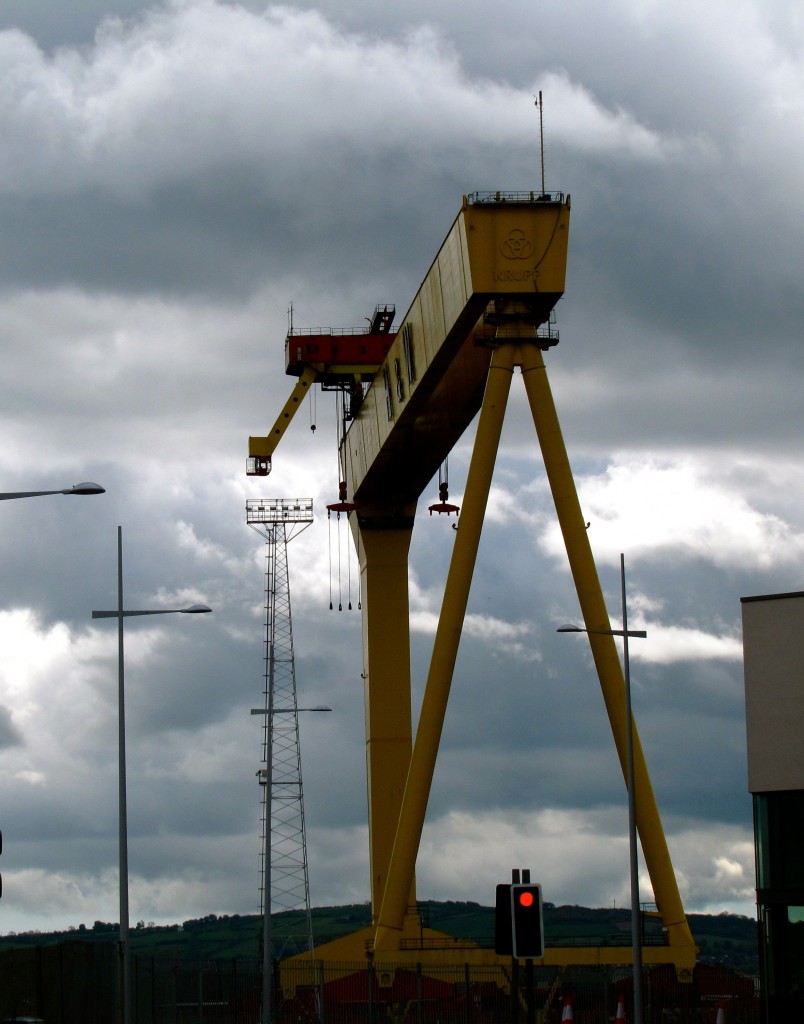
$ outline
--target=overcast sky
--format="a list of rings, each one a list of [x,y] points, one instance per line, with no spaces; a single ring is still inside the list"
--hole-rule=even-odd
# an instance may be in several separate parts
[[[739,597],[804,589],[802,337],[804,30],[800,6],[786,0],[714,0],[703,7],[653,0],[543,4],[434,1],[264,4],[185,0],[147,6],[134,0],[0,0],[0,394],[0,490],[17,492],[96,480],[108,489],[100,498],[48,497],[0,504],[0,822],[4,835],[1,932],[117,921],[116,628],[89,613],[116,605],[116,526],[123,526],[126,605],[169,608],[204,600],[214,615],[131,622],[126,629],[131,919],[160,922],[259,910],[259,721],[248,713],[262,698],[263,541],[244,522],[247,497],[313,497],[318,519],[289,546],[299,703],[328,703],[334,712],[302,719],[302,752],[312,900],[316,906],[369,899],[359,611],[330,612],[329,530],[323,506],[337,498],[334,406],[327,394],[299,414],[264,481],[245,478],[247,436],[266,432],[290,391],[282,354],[290,304],[297,326],[359,326],[379,302],[405,311],[462,202],[471,190],[539,188],[537,92],[544,92],[546,187],[573,195],[567,289],[558,311],[561,342],[546,361],[612,619],[619,618],[619,552],[627,556],[630,623],[649,635],[631,645],[634,707],[686,910],[754,914],[753,844],[746,767]],[[586,640],[554,632],[580,615],[520,380],[515,379],[417,870],[419,899],[472,899],[488,905],[513,866],[530,866],[551,903],[629,904],[626,796]],[[416,701],[420,697],[454,531],[426,513],[438,481],[422,498],[410,567]],[[461,502],[471,435],[450,457],[450,499]]]

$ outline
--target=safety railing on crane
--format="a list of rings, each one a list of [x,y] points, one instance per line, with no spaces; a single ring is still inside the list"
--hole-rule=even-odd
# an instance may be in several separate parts
[[[309,328],[300,328],[294,327],[290,329],[287,334],[287,338],[302,336],[352,336],[371,333],[369,327],[365,324],[358,327],[336,328],[325,327]]]
[[[566,200],[564,193],[559,191],[551,192],[529,191],[477,191],[464,196],[467,205],[475,205],[491,203],[562,203]]]

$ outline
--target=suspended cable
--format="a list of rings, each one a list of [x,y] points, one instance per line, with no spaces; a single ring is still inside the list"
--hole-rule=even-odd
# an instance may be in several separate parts
[[[341,540],[340,517],[340,511],[337,515],[336,525],[338,541],[338,582],[339,604],[339,611],[342,611],[342,581],[341,558]]]
[[[362,572],[360,568],[361,564],[360,543],[360,532],[358,528],[357,535],[357,555],[358,577],[358,610],[362,610]]]
[[[332,534],[332,529],[331,514],[328,510],[328,557],[329,579],[329,609],[333,611],[332,592],[332,544],[331,540]]]
[[[348,606],[348,610],[352,610],[351,593],[351,547],[348,542],[348,518],[347,520],[347,535],[346,539],[347,543],[347,586]]]

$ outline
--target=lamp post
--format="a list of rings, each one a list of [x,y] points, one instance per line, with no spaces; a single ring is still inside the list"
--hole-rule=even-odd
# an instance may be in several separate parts
[[[0,500],[7,500],[56,494],[73,495],[91,495],[105,493],[105,488],[95,483],[89,482],[82,482],[70,488],[53,490],[12,492],[0,493]]]
[[[181,609],[123,610],[122,535],[122,528],[118,526],[117,536],[118,590],[118,609],[103,611],[92,610],[92,619],[109,618],[118,618],[118,692],[119,826],[119,878],[120,928],[119,935],[121,966],[121,986],[122,1024],[131,1024],[132,1016],[129,929],[129,896],[126,783],[126,763],[124,677],[124,640],[123,621],[125,617],[176,613],[183,614],[207,613],[212,610],[202,603]]]
[[[630,676],[629,637],[646,638],[646,630],[628,630],[624,555],[620,554],[621,579],[622,629],[587,629],[574,625],[566,625],[558,628],[557,632],[585,633],[594,635],[621,636],[623,640],[623,664],[626,722],[626,781],[628,796],[628,818],[633,975],[634,1024],[643,1024],[642,965],[642,954],[639,903],[638,851],[637,842],[633,723]]]
[[[321,705],[305,708],[277,708],[273,706],[273,686],[269,686],[268,698],[268,707],[261,709],[251,709],[251,714],[267,716],[266,728],[265,829],[263,859],[263,953],[262,1002],[260,1024],[271,1024],[272,971],[271,940],[271,903],[272,787],[273,782],[272,773],[272,717],[277,714],[294,714],[300,711],[331,712],[331,707]]]

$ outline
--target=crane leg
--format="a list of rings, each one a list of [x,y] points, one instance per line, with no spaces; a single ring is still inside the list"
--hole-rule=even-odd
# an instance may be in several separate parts
[[[490,365],[458,527],[444,593],[420,715],[395,837],[385,892],[375,934],[374,951],[399,949],[408,895],[411,886],[464,618],[491,481],[513,374],[515,347],[507,343],[496,350]]]
[[[534,344],[521,349],[521,367],[526,390],[548,477],[586,629],[599,630],[611,628],[600,584],[541,352]],[[642,747],[634,723],[633,744],[637,828],[659,912],[671,946],[689,947],[694,961],[695,946],[683,908]],[[589,640],[624,777],[626,770],[626,732],[625,687],[621,663],[613,637],[589,633]]]
[[[362,582],[363,668],[366,726],[366,755],[372,907],[375,921],[383,898],[394,837],[412,750],[408,574],[408,557],[412,526],[395,529],[373,528],[371,516],[363,510],[362,521],[353,513],[350,521],[360,554]],[[412,879],[409,901],[416,903]]]

